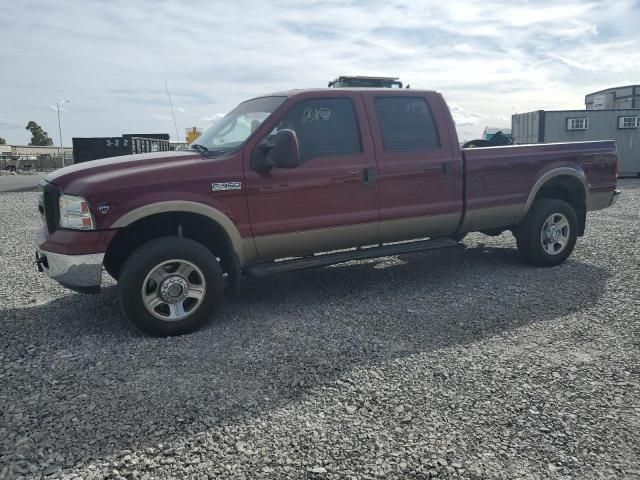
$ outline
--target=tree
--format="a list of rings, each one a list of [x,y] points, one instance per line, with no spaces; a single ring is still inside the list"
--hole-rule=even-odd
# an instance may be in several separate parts
[[[46,146],[53,145],[53,140],[49,136],[47,132],[42,129],[37,123],[33,121],[29,121],[26,127],[25,126],[26,130],[30,131],[32,135],[29,145],[36,146]]]
[[[6,145],[6,140],[4,138],[0,137],[0,145]]]

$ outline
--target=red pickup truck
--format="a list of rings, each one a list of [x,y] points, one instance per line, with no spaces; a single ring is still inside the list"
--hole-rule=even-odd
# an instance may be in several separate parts
[[[557,266],[571,254],[578,237],[584,234],[586,211],[606,208],[616,200],[617,156],[613,141],[460,149],[452,117],[441,94],[432,91],[377,89],[290,90],[249,100],[239,105],[191,144],[189,151],[148,153],[87,162],[54,171],[43,181],[39,208],[45,224],[37,237],[36,263],[40,269],[69,289],[90,293],[100,290],[103,268],[118,281],[122,308],[127,317],[143,330],[152,334],[171,335],[193,331],[211,318],[226,288],[236,292],[242,275],[257,276],[348,261],[430,249],[456,247],[466,232],[479,231],[493,236],[510,229],[523,259],[537,266]]]

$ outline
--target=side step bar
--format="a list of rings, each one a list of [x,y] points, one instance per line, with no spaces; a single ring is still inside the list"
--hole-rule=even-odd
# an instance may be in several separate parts
[[[243,268],[243,274],[252,277],[262,277],[274,274],[327,266],[355,260],[367,259],[430,250],[457,247],[464,247],[464,245],[449,238],[438,238],[434,239],[414,241],[346,251],[334,253],[321,254],[286,260],[256,263]]]

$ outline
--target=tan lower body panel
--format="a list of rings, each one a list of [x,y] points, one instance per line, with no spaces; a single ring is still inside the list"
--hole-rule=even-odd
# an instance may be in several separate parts
[[[614,191],[609,192],[589,193],[587,200],[587,210],[589,211],[600,210],[606,208],[610,205],[612,201],[614,196]]]
[[[251,263],[258,259],[258,254],[255,242],[253,237],[247,237],[241,239],[241,251],[242,255],[240,261],[242,265],[246,265]]]
[[[460,220],[460,212],[453,214],[446,214],[423,217],[415,217],[387,220],[380,222],[378,238],[380,242],[390,242],[408,240],[418,238],[442,236],[454,233]]]
[[[380,243],[407,240],[432,236],[440,236],[454,233],[459,219],[459,214],[448,214],[443,215],[424,217],[415,217],[354,225],[327,228],[273,235],[255,237],[255,242],[258,252],[259,258],[263,260],[303,255],[340,249]]]
[[[525,204],[510,205],[495,207],[466,210],[465,218],[460,230],[462,232],[470,232],[484,230],[488,230],[516,224],[522,220],[524,214]]]
[[[377,222],[370,223],[310,230],[281,234],[255,237],[255,242],[260,259],[269,259],[303,255],[313,253],[376,243],[377,229]]]

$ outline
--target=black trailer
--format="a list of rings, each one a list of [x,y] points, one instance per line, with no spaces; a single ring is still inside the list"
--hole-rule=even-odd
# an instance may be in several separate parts
[[[170,150],[169,145],[169,134],[125,134],[120,137],[107,137],[73,138],[73,153],[74,163],[81,163],[87,161],[98,159],[131,154],[142,153],[166,151]]]

